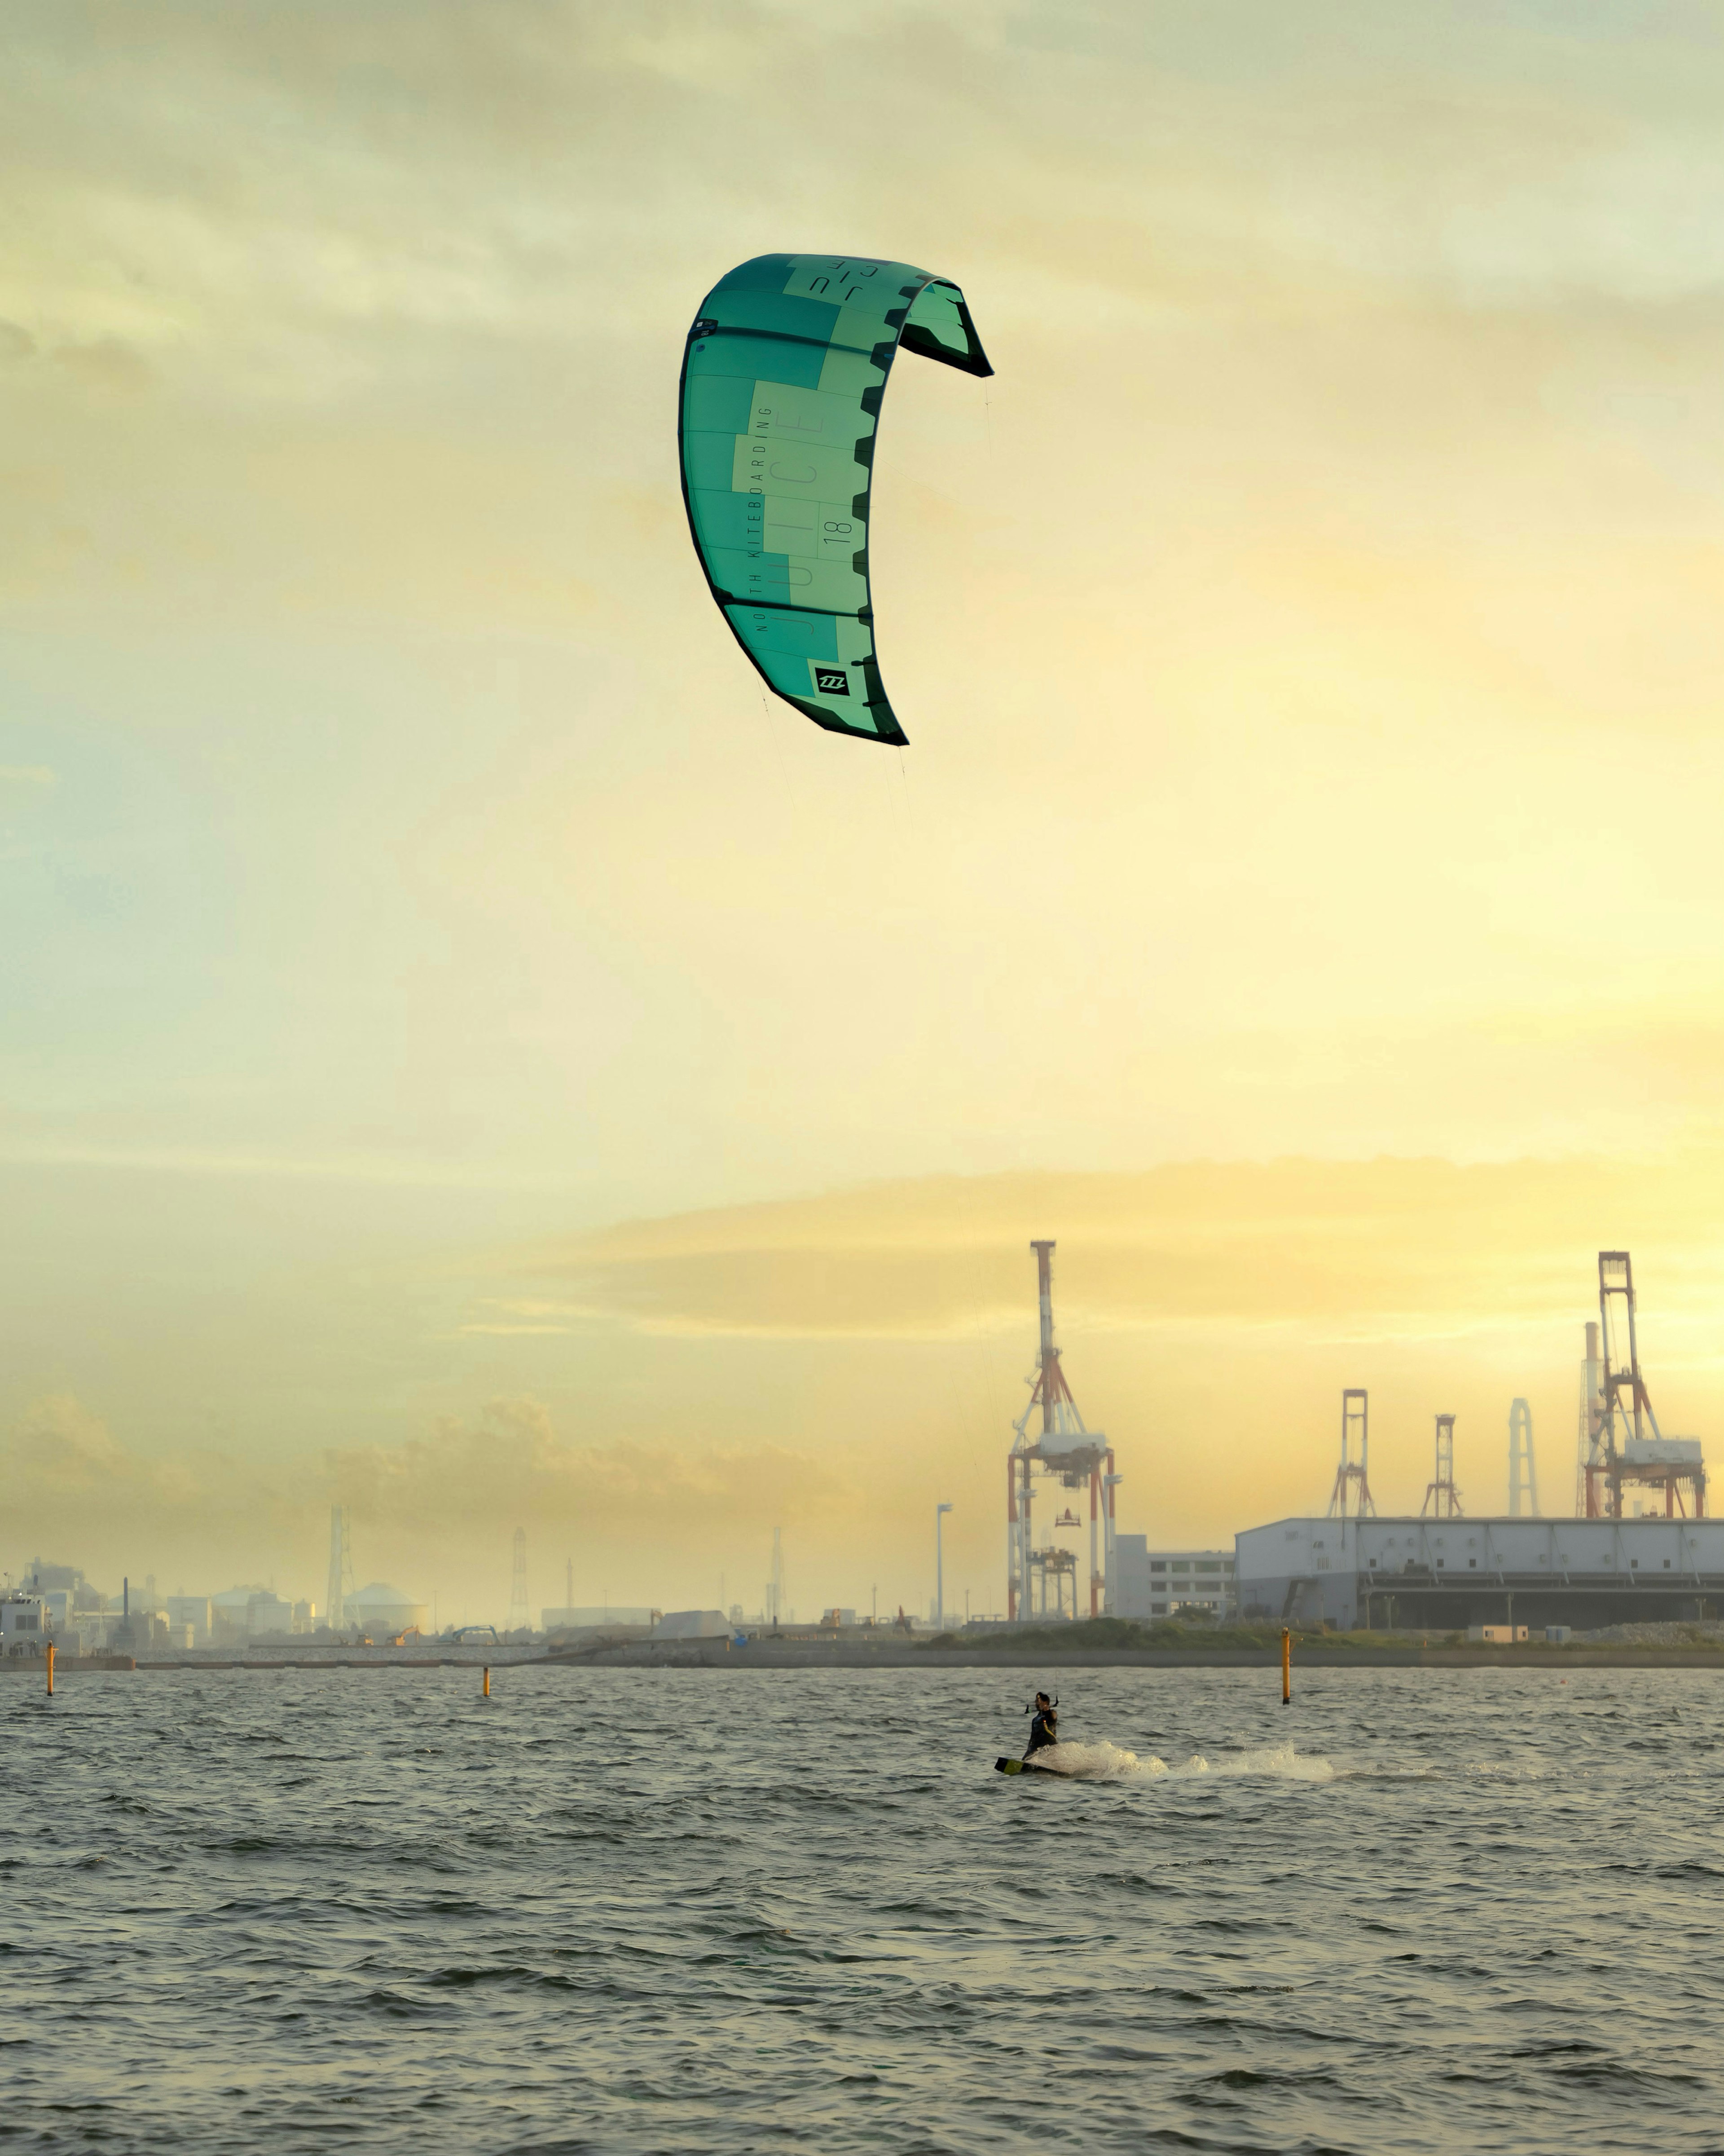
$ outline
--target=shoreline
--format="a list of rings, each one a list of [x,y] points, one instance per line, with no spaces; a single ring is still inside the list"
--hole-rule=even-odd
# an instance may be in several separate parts
[[[493,1671],[617,1670],[811,1671],[844,1674],[862,1671],[990,1669],[1018,1673],[1089,1668],[1193,1668],[1279,1671],[1279,1656],[1266,1650],[1113,1649],[1047,1650],[797,1650],[789,1646],[702,1649],[691,1643],[667,1648],[628,1647],[571,1655],[500,1657],[487,1665]],[[1560,1676],[1576,1670],[1673,1669],[1724,1673],[1724,1650],[1610,1645],[1547,1648],[1466,1645],[1460,1646],[1344,1648],[1311,1646],[1294,1654],[1293,1671],[1359,1668],[1537,1670]],[[128,1657],[56,1658],[55,1681],[87,1674],[173,1674],[234,1671],[260,1674],[286,1671],[480,1670],[480,1662],[454,1658],[367,1656],[351,1652],[337,1656],[134,1660]],[[8,1659],[0,1665],[0,1675],[44,1680],[46,1666],[38,1659]]]

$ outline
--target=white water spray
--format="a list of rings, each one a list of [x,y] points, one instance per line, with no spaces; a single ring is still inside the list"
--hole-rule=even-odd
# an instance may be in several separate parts
[[[1171,1763],[1152,1754],[1145,1758],[1104,1740],[1091,1743],[1061,1742],[1036,1754],[1036,1763],[1060,1774],[1089,1780],[1265,1777],[1322,1784],[1336,1779],[1336,1771],[1326,1758],[1298,1754],[1290,1744],[1222,1754],[1213,1759],[1196,1753],[1182,1763]]]

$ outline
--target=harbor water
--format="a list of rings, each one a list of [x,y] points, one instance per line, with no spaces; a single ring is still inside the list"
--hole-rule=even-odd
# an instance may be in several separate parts
[[[1019,1749],[1036,1672],[501,1669],[485,1701],[477,1670],[80,1674],[47,1700],[36,1678],[0,1677],[0,2148],[8,2151],[354,2152],[812,2152],[925,2156],[1020,2150],[1708,2152],[1722,2147],[1717,2002],[1724,1992],[1724,1680],[1661,1671],[1296,1670],[1290,1710],[1269,1663],[1260,1671],[1073,1669],[1050,1681],[1085,1780],[997,1775],[994,1755]]]

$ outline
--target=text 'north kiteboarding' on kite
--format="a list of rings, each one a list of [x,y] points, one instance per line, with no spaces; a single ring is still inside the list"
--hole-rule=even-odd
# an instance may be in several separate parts
[[[992,373],[958,287],[910,264],[862,259],[772,254],[733,269],[708,295],[689,334],[681,379],[679,434],[684,495],[695,546],[715,598],[739,641],[772,690],[823,728],[890,745],[906,742],[882,686],[876,655],[866,546],[875,439],[887,374],[900,347],[980,377]]]

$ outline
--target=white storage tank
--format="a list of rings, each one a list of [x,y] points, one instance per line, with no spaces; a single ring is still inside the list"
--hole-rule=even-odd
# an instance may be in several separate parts
[[[346,1625],[361,1628],[375,1640],[413,1629],[428,1632],[430,1621],[428,1605],[419,1604],[388,1584],[373,1582],[344,1600]]]

